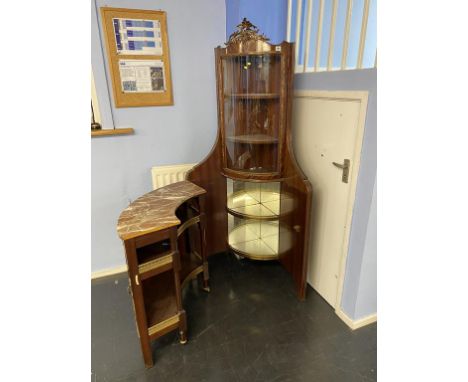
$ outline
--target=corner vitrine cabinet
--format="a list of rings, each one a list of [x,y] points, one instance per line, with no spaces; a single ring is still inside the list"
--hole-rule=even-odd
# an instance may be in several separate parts
[[[311,199],[311,186],[296,163],[292,150],[291,133],[292,88],[294,61],[294,44],[285,42],[278,45],[271,45],[265,36],[260,34],[256,27],[244,18],[224,47],[215,47],[218,112],[218,134],[216,142],[210,154],[188,174],[188,179],[207,190],[206,216],[207,220],[207,252],[211,254],[229,250],[240,256],[254,260],[278,260],[292,274],[299,298],[305,298],[306,281],[308,224]]]

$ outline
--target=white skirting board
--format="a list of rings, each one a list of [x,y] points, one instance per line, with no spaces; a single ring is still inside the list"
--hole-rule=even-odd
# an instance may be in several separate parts
[[[372,314],[368,316],[358,319],[354,320],[349,317],[344,311],[340,309],[336,309],[335,312],[340,319],[345,323],[353,330],[355,330],[365,326],[373,323],[377,321],[377,313]]]
[[[126,263],[125,265],[93,272],[92,271],[91,278],[92,280],[116,275],[122,273],[126,273],[128,269]]]
[[[340,319],[345,323],[353,330],[355,330],[365,326],[373,323],[377,321],[377,313],[355,320],[351,319],[345,312],[340,309],[336,309],[335,312]],[[91,278],[93,280],[105,277],[108,277],[116,275],[127,272],[127,265],[123,265],[118,267],[106,269],[104,270],[93,272]]]

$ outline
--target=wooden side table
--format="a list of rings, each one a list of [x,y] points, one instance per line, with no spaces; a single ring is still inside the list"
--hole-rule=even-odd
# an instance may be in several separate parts
[[[153,191],[140,197],[128,206],[120,215],[117,228],[118,234],[124,243],[132,296],[139,338],[146,367],[153,366],[151,341],[173,330],[179,330],[180,341],[183,345],[187,340],[187,325],[186,314],[182,306],[181,289],[191,280],[198,276],[201,288],[209,292],[209,278],[205,247],[206,243],[205,224],[205,190],[188,181],[181,181]]]

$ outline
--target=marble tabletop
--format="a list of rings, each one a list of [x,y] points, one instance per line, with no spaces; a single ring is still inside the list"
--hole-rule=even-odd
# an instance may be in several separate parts
[[[175,212],[177,208],[184,202],[191,198],[207,193],[204,189],[189,181],[183,181],[174,183],[150,192],[133,201],[121,214],[118,220],[117,231],[120,238],[125,240],[178,225],[182,222],[176,217]]]

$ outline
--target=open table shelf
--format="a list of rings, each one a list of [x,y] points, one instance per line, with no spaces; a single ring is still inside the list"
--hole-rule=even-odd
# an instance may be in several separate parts
[[[177,324],[179,320],[174,317],[178,317],[178,312],[176,300],[174,274],[170,270],[157,276],[141,281],[143,290],[145,311],[146,312],[148,331],[151,332],[153,327],[172,318]]]
[[[146,262],[138,266],[138,270],[141,281],[157,275],[168,270],[172,269],[173,265],[173,261],[175,252],[170,252],[168,253],[148,262]]]
[[[169,240],[166,240],[154,243],[141,247],[137,249],[137,260],[138,266],[155,260],[161,257],[166,255],[171,252]]]

